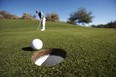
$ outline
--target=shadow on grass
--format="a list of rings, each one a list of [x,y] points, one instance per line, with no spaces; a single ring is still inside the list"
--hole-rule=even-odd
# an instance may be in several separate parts
[[[22,50],[27,51],[35,51],[30,47],[23,47]]]

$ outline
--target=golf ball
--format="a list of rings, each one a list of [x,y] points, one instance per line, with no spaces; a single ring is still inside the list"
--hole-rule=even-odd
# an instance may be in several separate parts
[[[32,49],[37,50],[41,49],[43,45],[43,42],[39,39],[34,39],[33,41],[32,39],[32,44],[31,45]]]

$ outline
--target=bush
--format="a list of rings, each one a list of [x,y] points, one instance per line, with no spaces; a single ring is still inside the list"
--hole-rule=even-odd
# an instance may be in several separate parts
[[[32,16],[31,14],[27,13],[23,13],[22,17],[20,18],[23,19],[27,19],[36,20],[36,15],[34,15]]]
[[[52,13],[50,14],[46,14],[46,20],[48,21],[59,22],[59,17],[57,13]]]
[[[19,17],[15,15],[9,13],[5,11],[0,11],[0,19],[18,19]]]
[[[23,13],[22,18],[23,19],[31,19],[31,15],[27,13]]]
[[[68,19],[67,23],[76,25],[76,22],[69,20]]]

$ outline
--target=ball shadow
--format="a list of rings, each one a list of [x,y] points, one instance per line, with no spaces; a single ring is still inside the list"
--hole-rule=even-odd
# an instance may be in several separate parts
[[[23,47],[22,50],[27,51],[35,51],[30,47]]]

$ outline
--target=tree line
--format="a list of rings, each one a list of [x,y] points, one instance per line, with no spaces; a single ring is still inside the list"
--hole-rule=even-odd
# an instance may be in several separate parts
[[[5,11],[0,11],[0,19],[18,19],[19,17],[15,15],[9,13]]]
[[[68,19],[67,22],[67,23],[77,25],[78,24],[80,25],[83,24],[81,25],[88,24],[91,22],[93,21],[91,20],[95,17],[93,15],[92,17],[92,12],[88,12],[85,8],[79,8],[79,9],[75,11],[70,14]],[[36,20],[36,15],[32,15],[28,13],[22,13],[24,14],[20,17],[17,16],[12,14],[5,11],[0,11],[0,19],[29,19]],[[50,13],[47,13],[46,16],[46,21],[59,22],[60,20],[60,18],[58,14],[54,12]],[[116,21],[111,21],[113,22],[110,22],[104,25],[103,24],[97,25],[91,25],[91,27],[104,28],[116,28]]]
[[[0,11],[0,19],[36,19],[36,15],[32,15],[28,13],[23,13],[22,17],[20,17],[18,16],[5,11]]]
[[[94,17],[90,15],[93,14],[91,12],[87,12],[85,8],[80,8],[80,9],[70,14],[70,19],[69,17],[67,23],[74,24],[78,24],[76,23],[80,24],[83,23],[81,24],[86,24],[92,22],[92,18]],[[19,17],[15,15],[9,13],[5,11],[0,11],[0,19],[36,19],[36,15],[32,15],[28,13],[23,13],[22,17]],[[47,13],[46,15],[46,19],[47,21],[58,22],[60,21],[60,18],[58,14],[54,12],[50,13]]]
[[[22,13],[24,14],[20,17],[19,17],[16,15],[14,15],[8,12],[4,11],[0,11],[0,19],[29,19],[36,20],[36,15],[32,15],[28,13]],[[59,22],[60,21],[59,16],[57,13],[47,13],[46,16],[46,20],[48,21]]]
[[[102,28],[116,28],[116,21],[112,21],[110,22],[109,22],[106,24],[93,25],[91,25],[91,27]]]

